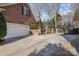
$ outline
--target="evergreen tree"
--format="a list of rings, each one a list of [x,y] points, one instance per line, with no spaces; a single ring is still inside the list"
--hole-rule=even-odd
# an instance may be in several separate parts
[[[4,37],[6,36],[7,32],[7,28],[6,24],[5,19],[2,13],[0,11],[0,40]]]
[[[62,25],[61,20],[62,22],[62,16],[58,13],[56,13],[56,19],[55,24],[56,22],[56,27],[60,27]]]

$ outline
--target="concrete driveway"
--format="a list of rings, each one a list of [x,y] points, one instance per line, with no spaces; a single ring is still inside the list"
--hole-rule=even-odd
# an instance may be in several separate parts
[[[68,51],[74,55],[78,55],[78,53],[74,47],[66,40],[67,39],[62,36],[55,34],[51,34],[49,35],[42,35],[30,36],[17,41],[7,44],[0,46],[0,55],[8,55],[15,56],[13,55],[24,56],[29,55],[34,52],[36,53],[40,51],[46,47],[47,46],[51,44],[55,46],[53,47],[52,45],[50,48],[50,46],[41,52],[41,55],[51,55],[51,53],[58,53],[56,51],[60,48],[56,48],[56,46],[59,47],[60,46],[64,48],[64,49]],[[62,51],[61,48],[60,50]]]

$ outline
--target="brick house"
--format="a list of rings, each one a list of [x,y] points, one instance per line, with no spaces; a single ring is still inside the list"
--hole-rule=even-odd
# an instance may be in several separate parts
[[[12,4],[8,3],[0,3],[0,10],[4,10],[3,13],[4,16],[6,20],[7,24],[7,34],[5,38],[12,38],[17,37],[26,36],[30,34],[29,30],[29,28],[30,30],[29,25],[35,22],[37,22],[37,20],[35,18],[31,8],[29,5],[30,4],[24,3],[10,3]]]
[[[18,3],[14,4],[2,3],[1,5],[0,3],[0,8],[1,8],[5,9],[4,13],[3,13],[7,22],[14,23],[25,24],[30,25],[32,23],[36,22],[36,21],[35,17],[34,17],[32,12],[28,4],[26,3]]]

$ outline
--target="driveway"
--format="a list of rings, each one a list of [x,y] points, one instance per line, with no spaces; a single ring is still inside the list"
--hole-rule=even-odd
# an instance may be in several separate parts
[[[74,55],[78,55],[78,53],[74,47],[62,36],[55,34],[52,34],[48,35],[42,35],[30,36],[22,39],[8,44],[3,44],[5,45],[0,46],[0,55],[9,55],[13,56],[13,55],[17,56],[15,55],[21,56],[32,55],[33,53],[33,55],[37,53],[39,54],[37,55],[51,55],[51,54],[59,52],[61,50],[62,52],[62,49],[58,50],[60,46],[66,50],[67,51],[68,51]],[[40,52],[42,53],[39,53]]]

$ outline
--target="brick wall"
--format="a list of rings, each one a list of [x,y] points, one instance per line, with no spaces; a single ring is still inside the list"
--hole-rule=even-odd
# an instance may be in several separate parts
[[[26,24],[30,25],[32,23],[36,22],[36,21],[27,3],[17,3],[19,4],[15,4],[2,7],[3,8],[5,9],[4,14],[5,17],[7,22],[13,23]],[[30,16],[31,17],[22,15],[22,6],[24,6],[28,8],[29,8],[30,12]]]

